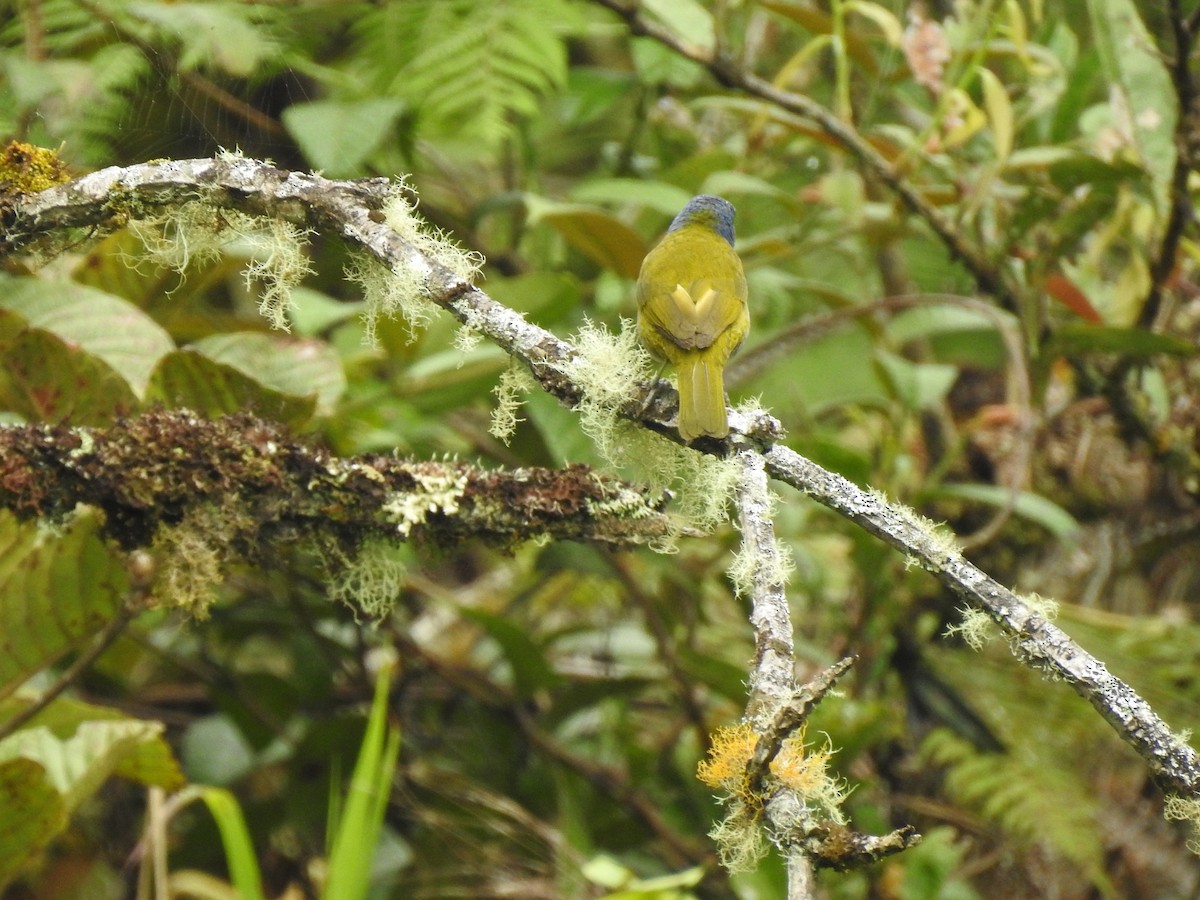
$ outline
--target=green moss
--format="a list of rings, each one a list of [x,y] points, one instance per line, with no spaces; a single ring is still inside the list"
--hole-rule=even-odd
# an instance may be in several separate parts
[[[21,194],[38,192],[69,180],[70,176],[66,164],[54,151],[17,141],[10,141],[0,155],[0,194]]]

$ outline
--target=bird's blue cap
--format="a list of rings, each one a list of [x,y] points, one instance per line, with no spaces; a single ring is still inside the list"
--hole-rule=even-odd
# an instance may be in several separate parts
[[[712,195],[698,195],[690,200],[672,222],[667,232],[672,232],[687,224],[701,224],[709,226],[719,233],[732,246],[734,242],[734,222],[735,210],[732,204],[720,197]]]

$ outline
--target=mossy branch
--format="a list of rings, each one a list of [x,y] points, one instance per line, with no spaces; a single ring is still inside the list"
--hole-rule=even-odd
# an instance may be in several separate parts
[[[53,518],[68,514],[81,502],[104,510],[109,535],[127,548],[149,546],[160,529],[202,517],[233,554],[249,560],[272,554],[282,539],[310,536],[355,549],[367,538],[417,541],[446,547],[472,536],[503,546],[538,537],[629,545],[659,540],[672,529],[668,518],[645,491],[577,464],[560,470],[533,468],[490,471],[459,462],[407,461],[380,455],[340,458],[291,439],[281,427],[246,414],[208,422],[185,411],[153,411],[103,429],[32,425],[0,428],[0,506],[21,514]]]

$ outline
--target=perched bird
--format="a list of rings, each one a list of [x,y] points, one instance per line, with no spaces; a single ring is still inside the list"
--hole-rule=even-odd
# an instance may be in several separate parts
[[[702,195],[692,198],[673,221],[663,239],[644,257],[637,284],[639,338],[655,355],[678,368],[679,433],[687,442],[701,436],[720,438],[729,434],[723,382],[724,366],[748,333],[747,286],[740,258],[734,249],[734,207],[721,197]]]

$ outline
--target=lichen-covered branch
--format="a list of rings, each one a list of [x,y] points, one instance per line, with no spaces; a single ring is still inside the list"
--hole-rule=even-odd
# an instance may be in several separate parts
[[[4,233],[0,233],[0,257],[64,244],[66,234],[98,236],[119,229],[132,220],[157,217],[163,210],[203,201],[219,208],[277,220],[339,236],[377,261],[387,271],[415,274],[425,298],[452,313],[464,325],[485,336],[525,364],[542,388],[571,407],[580,399],[579,385],[564,372],[577,353],[572,345],[528,321],[435,260],[389,225],[381,211],[395,195],[398,186],[387,177],[335,182],[317,175],[281,170],[269,164],[232,154],[210,159],[178,160],[104,169],[50,189],[17,197],[3,212]],[[668,417],[673,392],[659,389],[649,409],[634,400],[625,413],[673,436]],[[734,428],[763,440],[777,439],[783,433],[778,421],[763,412],[752,416],[734,414]]]
[[[742,544],[736,567],[735,581],[751,603],[750,621],[754,629],[755,657],[750,677],[750,694],[746,717],[760,731],[778,706],[791,697],[795,687],[792,625],[785,591],[784,566],[775,537],[771,508],[772,502],[762,455],[748,448],[737,455],[743,469],[736,493]]]
[[[760,809],[764,820],[758,827],[767,827],[788,863],[788,900],[812,897],[812,867],[850,867],[853,863],[841,844],[825,841],[825,835],[836,833],[861,851],[856,863],[862,866],[917,843],[921,837],[908,829],[900,841],[892,835],[882,838],[858,834],[843,826],[838,808],[842,790],[823,770],[830,751],[811,751],[804,745],[803,728],[810,714],[854,661],[846,657],[797,689],[791,620],[785,590],[785,564],[775,538],[771,497],[762,453],[746,448],[737,455],[743,469],[736,496],[743,542],[733,576],[750,601],[756,653],[750,677],[750,694],[744,719],[755,735],[752,752],[744,761],[745,773],[733,777],[732,812],[720,834],[733,830],[731,822],[755,828],[753,811]],[[720,766],[719,751],[710,765]],[[862,848],[878,850],[877,856]]]
[[[505,546],[538,536],[628,545],[659,540],[672,528],[660,502],[643,491],[579,464],[558,470],[534,468],[491,471],[458,462],[408,461],[381,455],[339,458],[291,439],[280,426],[244,415],[209,422],[184,411],[153,411],[103,429],[35,425],[0,427],[0,506],[21,514],[56,518],[83,502],[104,510],[111,536],[126,547],[149,546],[160,528],[202,518],[238,555],[251,560],[271,553],[282,539],[315,534],[352,548],[369,536],[450,545],[471,536]]]
[[[1191,797],[1200,793],[1200,756],[1159,718],[1148,702],[1057,627],[1038,614],[1013,593],[966,560],[950,538],[936,532],[933,525],[908,510],[891,505],[879,495],[861,489],[843,477],[827,471],[785,447],[774,444],[765,451],[767,471],[776,478],[800,490],[906,554],[973,607],[985,610],[1008,635],[1014,654],[1026,664],[1067,682],[1075,691],[1089,701],[1122,738],[1134,748],[1169,789]]]

